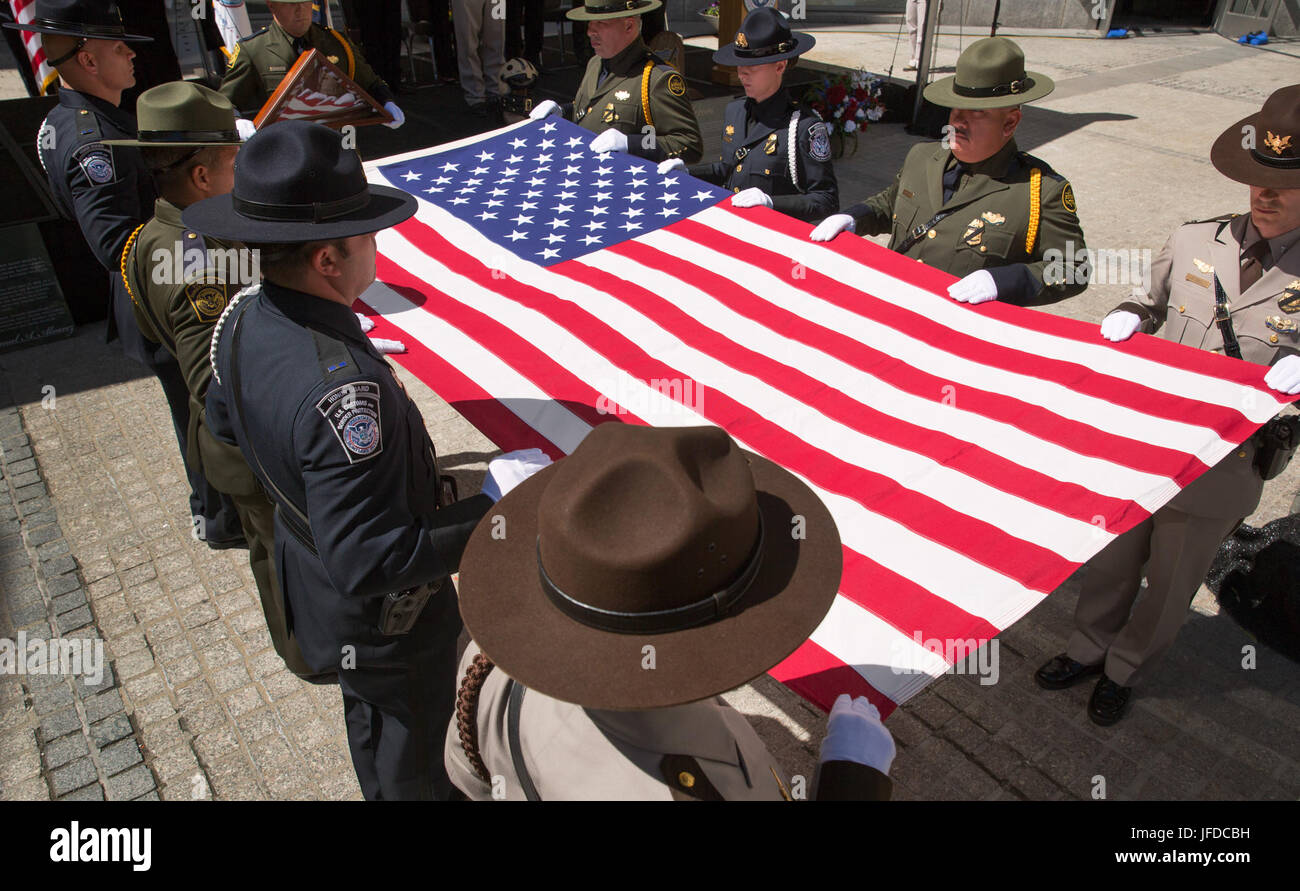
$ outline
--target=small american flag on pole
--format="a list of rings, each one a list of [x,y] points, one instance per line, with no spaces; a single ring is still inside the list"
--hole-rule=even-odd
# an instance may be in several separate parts
[[[571,452],[595,423],[719,424],[741,444],[799,474],[829,506],[841,533],[845,568],[839,598],[810,640],[771,674],[824,708],[841,692],[869,695],[885,715],[951,667],[951,641],[985,642],[1019,619],[1117,535],[1135,525],[1236,447],[1286,403],[1264,385],[1262,367],[1143,336],[1114,347],[1100,338],[1095,325],[993,302],[973,309],[944,296],[952,277],[849,235],[825,245],[808,241],[809,226],[765,208],[734,209],[725,191],[627,154],[592,155],[589,131],[554,118],[367,165],[372,182],[402,187],[421,200],[416,217],[378,236],[378,282],[362,297],[383,335],[409,344],[400,361],[504,450],[538,446],[555,458]]]
[[[57,72],[49,65],[38,33],[20,29],[19,33],[28,56],[27,61],[40,95],[46,95],[50,87],[58,77]],[[35,0],[9,0],[15,23],[21,24],[30,23],[35,16]]]

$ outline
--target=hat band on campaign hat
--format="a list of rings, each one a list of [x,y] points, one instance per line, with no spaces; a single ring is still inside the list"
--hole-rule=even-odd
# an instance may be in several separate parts
[[[111,25],[102,25],[80,22],[68,22],[44,18],[34,18],[30,23],[21,23],[26,27],[46,28],[78,31],[87,37],[96,38],[122,38],[126,33],[121,24]]]
[[[209,142],[226,141],[235,142],[239,141],[238,131],[232,130],[172,130],[168,131],[152,130],[147,131],[143,130],[137,132],[137,140],[142,143],[155,142]]]
[[[556,607],[567,616],[585,625],[604,631],[635,634],[663,634],[700,626],[723,618],[747,592],[758,575],[764,552],[764,525],[760,511],[758,535],[741,573],[730,584],[702,599],[680,607],[662,610],[631,612],[607,610],[583,602],[561,590],[549,576],[542,563],[540,537],[537,541],[537,562],[542,590]]]
[[[637,9],[648,4],[643,0],[624,0],[624,2],[602,5],[598,5],[584,4],[583,8],[587,13],[594,14],[607,14],[619,12],[624,12]]]
[[[245,217],[262,220],[319,223],[340,217],[364,208],[369,204],[371,197],[370,190],[363,190],[355,195],[329,202],[316,202],[309,204],[271,204],[248,200],[232,195],[232,204],[235,211]]]
[[[798,43],[794,40],[790,39],[781,42],[773,46],[757,48],[742,48],[737,46],[732,49],[736,57],[747,58],[758,58],[788,52],[794,49]]]
[[[952,83],[952,90],[957,95],[969,98],[986,98],[1023,93],[1033,88],[1035,81],[1029,75],[1006,84],[1000,84],[990,87],[968,87],[956,82]]]
[[[1258,162],[1267,166],[1280,169],[1300,169],[1300,156],[1294,157],[1285,157],[1269,156],[1262,153],[1256,148],[1252,148],[1250,152],[1254,159]]]

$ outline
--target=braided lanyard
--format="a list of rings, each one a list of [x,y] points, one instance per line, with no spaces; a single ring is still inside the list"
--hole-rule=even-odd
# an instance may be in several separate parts
[[[790,177],[797,192],[803,192],[799,184],[797,168],[798,153],[797,130],[801,112],[800,108],[796,108],[790,120],[787,136],[787,151]]]
[[[1031,170],[1030,181],[1030,213],[1027,231],[1025,248],[1026,254],[1032,255],[1034,245],[1038,231],[1040,219],[1041,199],[1041,185],[1042,173],[1040,169],[1036,167]]]
[[[222,383],[217,367],[218,342],[223,328],[230,314],[245,296],[258,293],[261,289],[261,282],[243,288],[232,298],[218,319],[213,329],[210,350],[210,363],[212,368],[213,378],[218,384]]]
[[[646,61],[643,71],[641,86],[641,99],[643,112],[647,125],[653,128],[654,124],[651,116],[649,100],[649,91],[650,75],[655,63],[653,58]]]
[[[127,273],[128,257],[140,232],[144,227],[145,224],[141,224],[131,233],[126,242],[123,249],[120,260],[120,271],[123,282],[127,292],[133,304],[138,306],[140,302],[130,284]]]

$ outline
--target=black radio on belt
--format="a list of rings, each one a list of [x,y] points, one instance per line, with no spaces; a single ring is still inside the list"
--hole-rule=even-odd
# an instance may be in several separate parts
[[[1273,479],[1283,472],[1291,460],[1300,442],[1300,415],[1286,415],[1273,418],[1253,435],[1256,446],[1254,465],[1264,481]]]
[[[435,589],[431,583],[418,586],[387,594],[384,598],[380,614],[378,626],[380,633],[390,636],[407,634],[413,627]]]

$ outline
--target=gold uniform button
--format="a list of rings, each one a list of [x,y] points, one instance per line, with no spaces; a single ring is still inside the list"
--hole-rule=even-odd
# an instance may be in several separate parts
[[[679,783],[685,788],[692,788],[695,783],[695,779],[693,775],[686,771],[679,772],[678,779]]]
[[[193,239],[197,237],[196,233],[191,232],[187,233],[187,237],[191,239]]]
[[[1184,313],[1186,308],[1185,305],[1181,305],[1177,308],[1179,313]]]
[[[1270,336],[1270,342],[1273,343],[1277,343],[1279,339],[1277,335],[1275,334],[1274,334]]]
[[[927,237],[931,239],[935,238],[937,236],[937,232],[932,229],[927,233]]]
[[[981,245],[980,247],[980,251],[985,253],[987,249],[986,246]]]
[[[1237,453],[1237,457],[1245,459],[1246,455],[1246,451],[1242,450]]]
[[[743,163],[736,165],[736,172],[741,172],[743,168]]]

